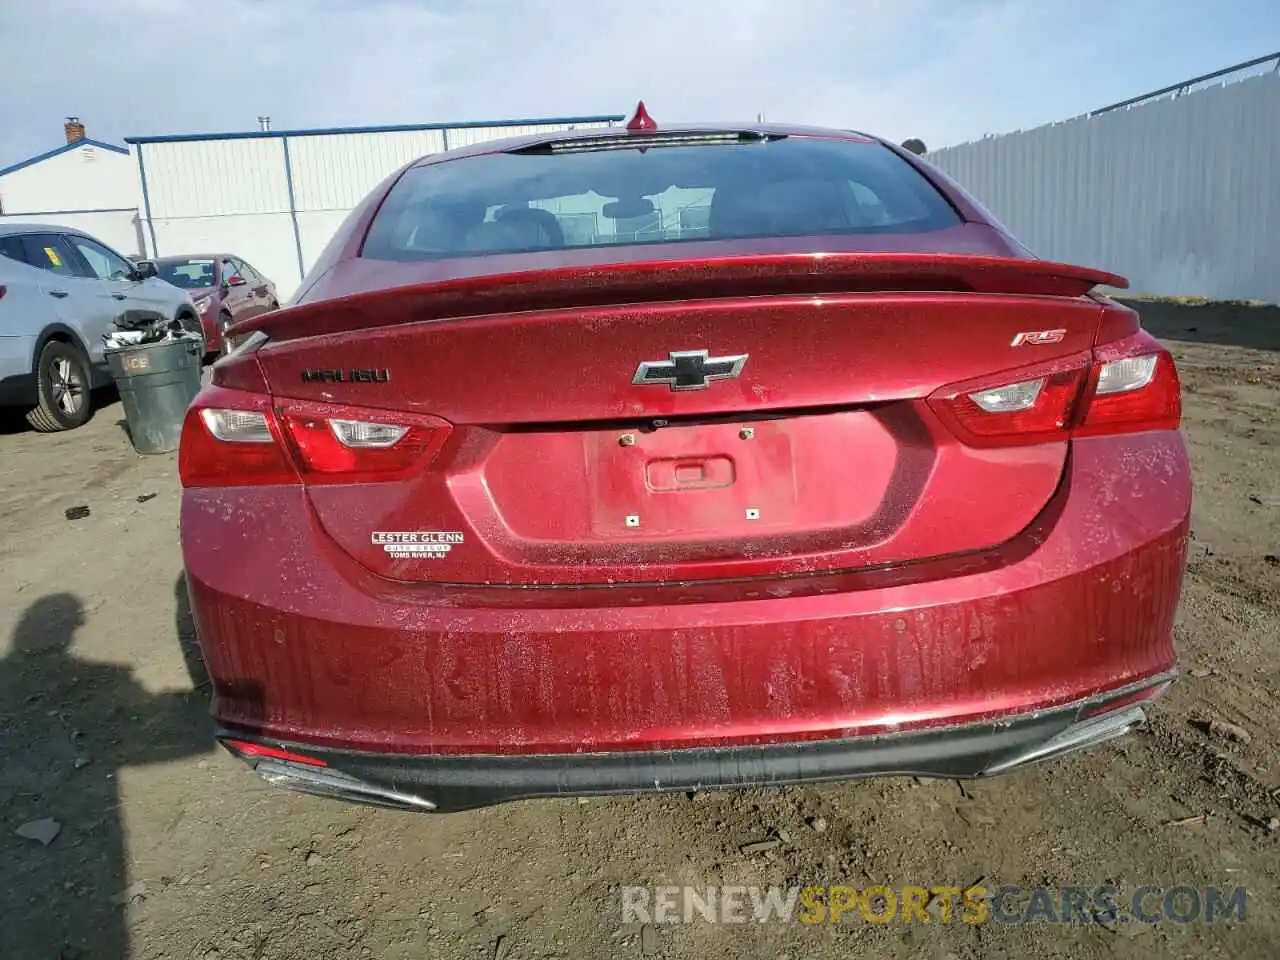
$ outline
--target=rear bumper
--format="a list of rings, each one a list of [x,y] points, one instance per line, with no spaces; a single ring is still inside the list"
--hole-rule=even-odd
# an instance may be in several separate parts
[[[183,492],[182,539],[191,603],[214,692],[213,713],[223,728],[252,738],[383,757],[386,763],[463,764],[460,757],[550,757],[733,748],[729,764],[779,743],[782,757],[826,749],[822,743],[868,743],[867,738],[962,728],[1053,712],[1174,670],[1172,628],[1184,572],[1191,490],[1185,449],[1179,433],[1164,431],[1076,442],[1062,489],[1036,526],[964,573],[934,565],[729,587],[711,598],[674,595],[669,603],[628,599],[629,589],[481,591],[387,581],[369,574],[321,533],[300,489],[285,487]],[[979,756],[963,762],[979,773],[997,758]]]
[[[1143,725],[1146,706],[1174,680],[1171,673],[1059,709],[986,722],[895,734],[764,746],[573,754],[445,756],[404,756],[333,750],[246,737],[223,730],[222,744],[250,764],[265,781],[300,792],[373,805],[425,812],[450,812],[521,799],[758,787],[893,775],[912,775],[966,779],[1003,773],[1117,738]]]

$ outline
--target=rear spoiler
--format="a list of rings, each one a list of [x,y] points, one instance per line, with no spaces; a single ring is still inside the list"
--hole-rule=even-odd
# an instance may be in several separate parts
[[[590,264],[405,285],[329,300],[308,303],[265,314],[232,328],[237,335],[260,329],[275,341],[406,323],[548,309],[583,308],[723,297],[888,292],[952,292],[1079,297],[1100,285],[1127,289],[1128,280],[1112,273],[1049,261],[1010,257],[922,253],[805,253],[745,256],[709,259]]]

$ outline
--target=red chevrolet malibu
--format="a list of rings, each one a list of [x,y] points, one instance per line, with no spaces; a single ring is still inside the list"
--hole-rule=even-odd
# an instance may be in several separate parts
[[[967,777],[998,773],[1132,731],[1176,673],[1171,630],[1184,572],[1191,489],[1174,362],[1131,311],[1094,290],[1126,284],[1111,273],[1036,259],[961,188],[920,158],[869,135],[776,125],[660,127],[642,111],[629,125],[493,142],[426,157],[396,172],[351,213],[288,307],[235,325],[238,348],[220,362],[187,416],[180,453],[183,555],[221,742],[270,782],[321,795],[415,810],[455,810],[518,798],[763,785],[893,774]]]

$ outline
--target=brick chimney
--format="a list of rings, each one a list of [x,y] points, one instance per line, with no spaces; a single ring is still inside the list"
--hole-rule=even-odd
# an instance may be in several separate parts
[[[67,143],[73,143],[86,139],[86,133],[84,124],[76,117],[67,117],[64,126],[64,131]]]

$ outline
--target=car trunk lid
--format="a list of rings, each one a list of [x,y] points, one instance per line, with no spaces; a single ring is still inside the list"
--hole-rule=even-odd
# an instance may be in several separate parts
[[[603,266],[398,288],[286,310],[260,324],[272,340],[258,352],[261,366],[280,402],[318,403],[363,410],[362,418],[429,415],[451,423],[450,437],[432,462],[394,481],[308,484],[317,521],[339,546],[375,573],[400,580],[542,587],[790,576],[913,562],[988,548],[1012,538],[1035,519],[1060,484],[1068,442],[979,447],[963,444],[934,416],[927,399],[946,384],[973,381],[1032,363],[1073,364],[1091,349],[1102,308],[1082,294],[1097,282],[1123,286],[1121,278],[1056,264],[990,257],[850,255],[837,257],[758,257],[735,263]]]

